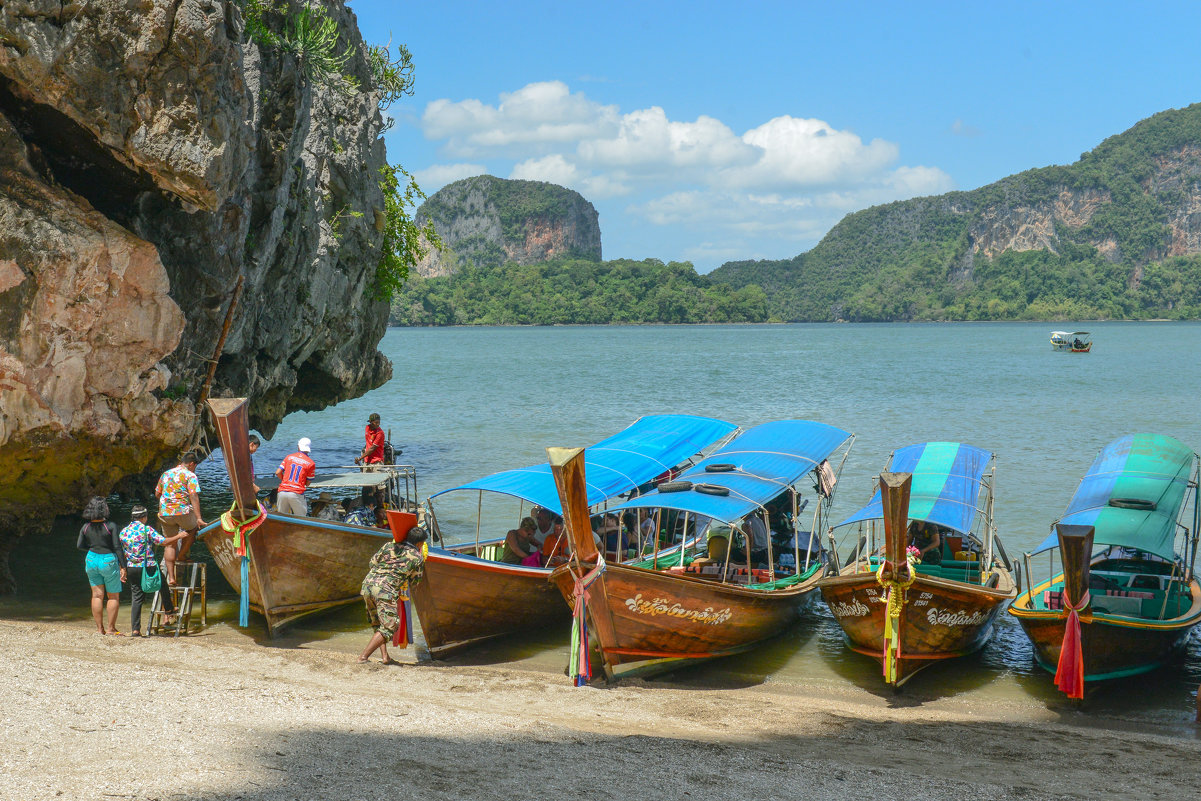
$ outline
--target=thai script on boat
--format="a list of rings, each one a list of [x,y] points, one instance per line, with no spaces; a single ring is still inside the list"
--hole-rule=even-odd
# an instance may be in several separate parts
[[[728,607],[721,610],[715,610],[711,607],[701,610],[688,609],[682,606],[677,602],[670,602],[664,598],[657,598],[652,601],[643,600],[641,592],[633,598],[626,599],[625,603],[628,608],[635,613],[653,616],[664,615],[685,619],[705,624],[717,625],[725,622],[732,618],[732,612]]]
[[[832,613],[838,617],[861,617],[870,614],[870,609],[856,598],[853,597],[851,603],[840,601],[830,602],[829,607]]]
[[[975,625],[980,625],[986,622],[988,618],[987,612],[977,610],[971,613],[965,611],[953,612],[942,610],[936,607],[932,607],[927,610],[927,620],[932,625],[962,626]]]

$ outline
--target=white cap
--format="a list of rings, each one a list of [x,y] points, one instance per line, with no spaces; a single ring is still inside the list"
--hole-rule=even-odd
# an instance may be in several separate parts
[[[311,453],[311,442],[310,438],[304,437],[299,439],[297,447],[299,451],[307,453]]]

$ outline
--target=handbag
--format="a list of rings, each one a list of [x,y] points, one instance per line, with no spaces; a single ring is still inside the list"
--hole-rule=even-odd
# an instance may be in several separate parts
[[[162,578],[162,574],[161,567],[155,566],[152,574],[151,567],[153,564],[153,549],[148,545],[148,555],[143,561],[143,566],[141,580],[141,588],[143,592],[147,594],[154,593],[160,590]]]

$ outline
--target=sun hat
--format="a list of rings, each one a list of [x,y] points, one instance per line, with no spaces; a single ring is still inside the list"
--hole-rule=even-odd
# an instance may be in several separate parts
[[[311,452],[311,441],[309,437],[304,437],[299,439],[297,446],[299,451],[307,453]]]

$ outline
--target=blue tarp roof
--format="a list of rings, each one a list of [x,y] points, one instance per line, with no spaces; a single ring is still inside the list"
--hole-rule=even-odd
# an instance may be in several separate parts
[[[1141,433],[1122,437],[1103,448],[1080,483],[1060,523],[1095,526],[1094,544],[1122,546],[1146,551],[1170,560],[1174,558],[1178,516],[1185,500],[1195,458],[1193,451],[1172,437]],[[1111,499],[1120,504],[1141,501],[1153,503],[1154,509],[1124,508],[1110,505]],[[1055,530],[1041,543],[1035,553],[1059,547]]]
[[[634,508],[666,508],[685,511],[732,523],[774,498],[830,456],[852,434],[829,425],[808,421],[791,420],[765,423],[750,429],[679,476],[677,480],[716,485],[727,488],[730,494],[723,496],[707,494],[692,490],[663,493],[657,490],[617,506],[615,510]],[[706,472],[707,464],[734,464],[736,469],[728,472]]]
[[[732,423],[712,418],[688,415],[649,415],[639,419],[621,432],[585,449],[585,474],[588,486],[588,504],[592,506],[644,484],[733,432],[738,427]],[[561,504],[549,464],[544,462],[529,467],[503,471],[436,494],[432,497],[459,490],[473,490],[499,493],[519,498],[561,514]]]
[[[965,444],[949,442],[929,442],[904,447],[894,451],[886,470],[912,473],[908,519],[928,521],[964,534],[970,533],[976,514],[982,479],[992,458],[991,452]],[[867,520],[882,519],[882,504],[878,487],[868,504],[835,527]]]

